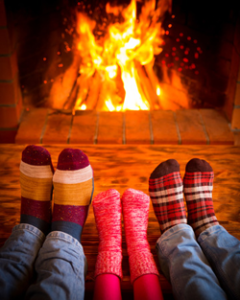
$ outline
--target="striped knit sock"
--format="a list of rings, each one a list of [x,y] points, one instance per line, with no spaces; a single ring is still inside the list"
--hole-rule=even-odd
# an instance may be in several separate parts
[[[193,158],[195,159],[190,160],[186,166],[186,172],[184,178],[184,192],[187,204],[188,212],[188,222],[193,228],[197,236],[203,231],[209,227],[219,224],[215,215],[213,206],[212,195],[214,173],[211,167],[205,160],[201,160],[197,158]]]
[[[138,278],[143,275],[152,274],[159,275],[153,256],[151,253],[149,244],[147,238],[147,232],[148,220],[149,208],[150,200],[148,196],[142,192],[132,189],[127,189],[122,196],[123,214],[125,232],[127,247],[127,251],[129,256],[129,260],[131,280],[132,283]]]
[[[43,147],[32,145],[26,147],[22,153],[22,159],[20,165],[20,175],[21,197],[21,214],[20,223],[27,223],[32,225],[38,228],[45,234],[47,234],[50,228],[51,216],[52,181],[53,173],[54,172],[49,152]]]
[[[178,224],[187,223],[186,213],[184,204],[183,195],[183,186],[178,162],[173,159],[169,159],[169,160],[162,162],[152,173],[149,180],[149,192],[152,202],[154,208],[155,214],[158,220],[160,227],[162,233],[173,226]]]
[[[93,209],[95,217],[97,229],[98,230],[100,243],[99,242],[98,255],[95,270],[95,277],[101,274],[113,274],[118,276],[122,279],[122,269],[121,265],[122,257],[122,250],[121,245],[122,241],[121,228],[121,207],[120,194],[115,189],[110,189],[106,191],[99,194],[94,198],[93,203]]]
[[[53,178],[54,192],[54,205],[52,221],[52,231],[61,231],[71,235],[75,238],[80,241],[82,230],[88,214],[89,206],[90,205],[94,188],[93,185],[93,172],[87,156],[80,150],[67,148],[60,153],[58,160],[57,168]]]

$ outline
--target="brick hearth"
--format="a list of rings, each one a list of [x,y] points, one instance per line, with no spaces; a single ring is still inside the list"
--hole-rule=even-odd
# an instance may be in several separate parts
[[[139,111],[113,112],[77,111],[75,115],[72,115],[71,111],[55,111],[41,108],[25,111],[16,137],[16,143],[70,144],[173,144],[204,145],[208,144],[215,145],[234,145],[234,137],[226,118],[220,112],[211,109],[179,110],[175,112],[171,111]]]

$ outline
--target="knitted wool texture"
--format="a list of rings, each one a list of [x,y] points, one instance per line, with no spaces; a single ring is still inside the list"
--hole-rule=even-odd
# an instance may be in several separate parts
[[[101,274],[114,274],[122,278],[122,269],[121,265],[122,259],[122,250],[121,245],[122,241],[121,228],[121,207],[120,194],[115,189],[111,189],[97,195],[94,199],[92,204],[98,232],[99,236],[99,243],[97,260],[95,268],[95,277]]]
[[[154,274],[159,275],[156,265],[150,250],[149,244],[147,240],[147,230],[148,222],[149,206],[150,200],[148,196],[142,192],[132,189],[127,189],[124,193],[122,197],[123,215],[125,232],[127,247],[129,258],[131,281],[132,283],[139,277],[146,274]]]
[[[26,222],[32,223],[28,216],[34,217],[43,221],[50,224],[51,218],[51,209],[52,187],[52,179],[54,170],[52,165],[50,153],[44,148],[39,146],[32,145],[28,145],[22,153],[22,159],[20,165],[20,175],[21,197],[21,223],[23,218]],[[34,223],[35,227],[38,225]]]
[[[149,180],[149,192],[152,202],[154,210],[160,226],[160,229],[162,233],[173,226],[178,224],[187,223],[186,213],[185,208],[183,196],[183,184],[179,170],[179,163],[175,160],[171,159],[164,162],[159,165],[153,172]]]
[[[54,190],[54,206],[52,222],[62,221],[74,223],[83,226],[86,220],[93,190],[93,173],[87,156],[81,150],[77,149],[66,148],[61,152],[59,156],[57,168],[53,178]]]
[[[188,212],[188,222],[193,228],[197,236],[203,231],[211,226],[219,224],[215,215],[212,198],[213,182],[214,174],[210,165],[206,161],[197,159],[193,159],[189,161],[186,167],[186,172],[184,178],[184,192],[187,204]]]

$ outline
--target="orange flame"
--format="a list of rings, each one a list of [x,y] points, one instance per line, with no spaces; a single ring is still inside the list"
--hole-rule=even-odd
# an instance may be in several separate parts
[[[92,106],[100,110],[120,111],[131,110],[149,110],[153,100],[149,99],[149,94],[143,86],[141,74],[145,70],[141,70],[142,66],[151,64],[154,60],[154,55],[158,54],[162,51],[161,46],[162,42],[161,37],[162,32],[161,25],[159,20],[163,13],[160,6],[156,7],[155,0],[148,0],[143,6],[139,18],[137,18],[136,9],[136,0],[131,0],[131,3],[125,8],[118,6],[113,7],[108,3],[106,6],[106,12],[115,16],[122,16],[125,21],[118,23],[110,24],[107,29],[103,38],[97,39],[93,33],[96,26],[96,22],[83,13],[78,13],[78,30],[79,36],[78,49],[81,55],[80,77],[84,82],[80,85],[80,89],[88,89],[87,96],[82,96],[83,92],[81,92],[77,100],[75,109],[89,109],[88,101],[86,101],[94,88],[91,83],[84,86],[87,77],[90,81],[98,82],[97,86],[100,86],[95,93],[99,93],[92,98],[98,98],[98,103],[91,103]],[[157,81],[152,88],[156,96],[154,102],[160,95],[160,89]]]

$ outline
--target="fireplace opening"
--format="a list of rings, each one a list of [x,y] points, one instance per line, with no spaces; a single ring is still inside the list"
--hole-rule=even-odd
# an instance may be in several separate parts
[[[16,66],[8,78],[2,78],[0,83],[13,82],[16,93],[14,103],[2,103],[4,113],[9,106],[18,108],[14,122],[2,127],[10,129],[17,128],[23,110],[27,111],[36,108],[46,108],[71,111],[73,115],[78,111],[88,110],[103,111],[148,110],[173,110],[199,108],[211,108],[223,111],[230,123],[238,106],[235,95],[239,66],[239,3],[230,0],[222,7],[214,1],[200,1],[197,6],[189,1],[154,0],[96,1],[69,1],[63,0],[31,2],[27,1],[16,2],[12,0],[5,2],[1,1],[7,17],[5,28],[11,41],[10,46],[2,49],[1,58],[8,56]],[[233,128],[239,128],[236,124],[232,121]]]
[[[49,4],[45,1],[34,5],[27,1],[10,5],[18,37],[17,53],[19,65],[19,75],[24,105],[29,106],[43,106],[61,109],[66,108],[108,110],[143,109],[172,109],[198,107],[222,107],[225,101],[227,80],[231,59],[231,41],[236,20],[236,11],[233,6],[219,7],[212,3],[203,3],[197,8],[188,1],[176,1],[172,4],[170,0],[159,1],[151,0],[143,2],[133,0],[124,2],[90,1],[54,1]],[[139,105],[138,98],[142,99]],[[129,70],[126,74],[126,66]]]

